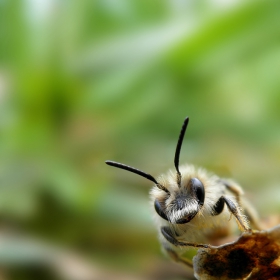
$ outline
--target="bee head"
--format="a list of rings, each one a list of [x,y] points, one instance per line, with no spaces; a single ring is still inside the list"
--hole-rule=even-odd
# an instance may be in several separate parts
[[[171,188],[167,186],[167,189],[170,189],[169,193],[164,193],[161,191],[155,193],[154,197],[156,197],[154,204],[155,209],[159,216],[168,221],[174,224],[184,224],[190,222],[196,215],[200,210],[204,203],[204,199],[205,195],[204,187],[201,181],[197,178],[191,178],[184,185],[179,188],[178,185],[174,190],[174,184]]]
[[[187,126],[188,126],[189,118],[187,117],[184,121],[179,137],[176,148],[174,160],[174,163],[176,171],[175,179],[177,187],[176,186],[176,191],[171,191],[169,187],[162,183],[160,183],[151,175],[133,167],[112,161],[106,161],[106,164],[132,172],[141,176],[155,183],[156,187],[161,193],[159,199],[155,198],[154,205],[155,209],[158,215],[169,222],[177,224],[182,224],[190,222],[195,216],[197,214],[204,203],[205,192],[202,182],[197,178],[190,178],[186,183],[182,181],[182,176],[179,167],[179,160],[181,148]]]

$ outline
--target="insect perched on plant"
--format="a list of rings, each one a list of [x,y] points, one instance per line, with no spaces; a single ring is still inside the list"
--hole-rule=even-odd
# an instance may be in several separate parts
[[[149,174],[133,167],[112,161],[106,161],[106,164],[135,173],[151,181],[155,184],[151,190],[150,194],[154,208],[157,214],[155,218],[159,228],[160,238],[163,247],[166,251],[175,261],[190,265],[192,263],[183,257],[182,255],[188,247],[207,248],[218,239],[231,235],[233,220],[229,218],[233,215],[240,230],[243,231],[250,231],[247,216],[256,228],[258,223],[254,210],[244,199],[241,187],[232,181],[223,179],[200,168],[196,168],[192,165],[188,164],[179,166],[179,160],[182,143],[189,120],[187,117],[184,121],[177,144],[174,161],[176,172],[171,171],[167,174],[160,176],[157,180]],[[242,213],[241,206],[245,210],[247,217]]]

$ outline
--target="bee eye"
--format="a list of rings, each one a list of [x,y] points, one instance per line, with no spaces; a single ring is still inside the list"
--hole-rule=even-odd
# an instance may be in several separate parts
[[[161,216],[163,219],[168,220],[168,219],[163,209],[162,208],[162,207],[159,201],[156,199],[154,205],[155,209],[159,216]]]
[[[205,192],[204,187],[202,183],[199,179],[195,178],[192,178],[190,184],[191,182],[191,186],[196,195],[199,205],[202,206],[204,203],[205,196]]]

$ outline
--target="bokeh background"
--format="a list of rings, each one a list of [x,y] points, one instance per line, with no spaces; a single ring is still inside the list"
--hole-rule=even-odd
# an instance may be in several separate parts
[[[18,279],[115,279],[155,280],[192,279],[187,270],[169,261],[161,252],[152,218],[152,211],[149,200],[151,182],[133,174],[106,166],[104,161],[110,159],[131,165],[157,176],[173,167],[174,150],[183,119],[189,115],[190,122],[181,154],[181,162],[192,162],[224,177],[232,177],[243,186],[252,202],[263,216],[279,212],[280,198],[279,186],[280,178],[280,1],[196,0],[134,0],[70,0],[66,1],[44,0],[0,0],[0,7],[0,276],[1,280]]]

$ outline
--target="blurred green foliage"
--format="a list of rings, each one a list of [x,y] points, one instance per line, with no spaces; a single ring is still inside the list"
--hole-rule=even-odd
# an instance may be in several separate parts
[[[243,186],[262,215],[279,211],[280,194],[277,188],[280,177],[278,170],[280,154],[280,93],[280,36],[279,1],[207,1],[203,0],[173,1],[78,0],[61,1],[47,0],[11,1],[1,0],[0,5],[0,130],[0,231],[0,235],[21,234],[47,242],[50,246],[66,248],[82,256],[94,266],[107,268],[147,279],[165,279],[160,276],[151,276],[151,271],[159,273],[162,267],[158,263],[162,258],[153,223],[148,194],[150,183],[141,178],[106,166],[103,161],[110,159],[129,164],[157,176],[171,168],[178,134],[184,117],[189,115],[190,122],[181,156],[181,162],[187,161],[205,167],[221,176],[233,177]],[[5,253],[15,249],[6,246],[2,251],[0,245],[0,262],[9,266],[2,271],[4,279],[43,279],[48,274],[36,271],[37,275],[20,268],[29,253],[20,245],[15,254]]]

